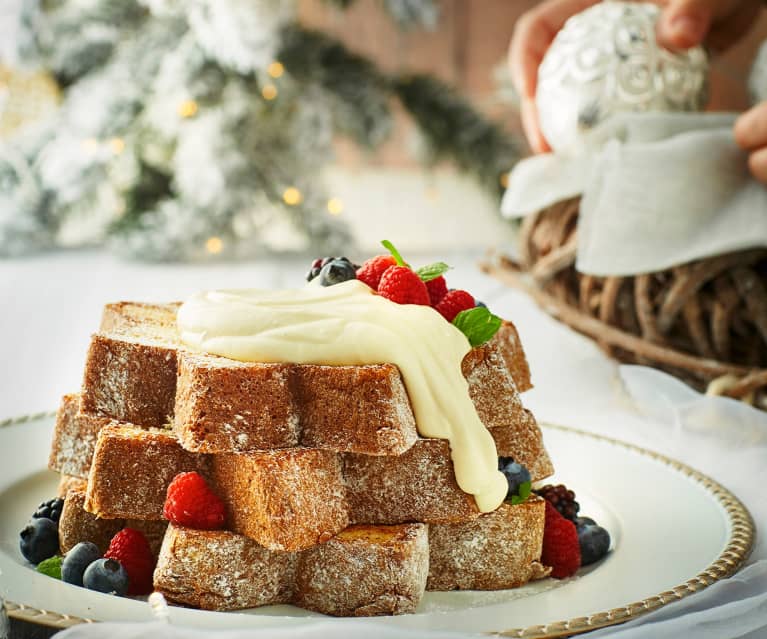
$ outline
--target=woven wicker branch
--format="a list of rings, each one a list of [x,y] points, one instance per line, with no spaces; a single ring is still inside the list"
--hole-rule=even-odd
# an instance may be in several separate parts
[[[666,270],[629,277],[599,277],[579,273],[575,268],[579,198],[558,203],[525,219],[520,229],[520,262],[501,255],[482,265],[483,270],[506,282],[523,288],[551,315],[592,338],[609,354],[624,362],[648,364],[664,369],[701,389],[709,387],[716,392],[752,401],[767,409],[767,249],[745,250],[696,261]]]

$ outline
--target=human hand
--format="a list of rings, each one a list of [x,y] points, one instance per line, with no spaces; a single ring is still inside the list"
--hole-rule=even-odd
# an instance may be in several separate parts
[[[755,178],[767,184],[767,101],[764,101],[740,116],[736,122],[734,129],[735,140],[741,147],[749,152],[749,167]]]
[[[551,151],[540,130],[535,102],[538,68],[549,46],[568,18],[595,4],[599,0],[547,0],[522,16],[516,24],[509,51],[512,79],[521,97],[520,111],[524,130],[533,151],[537,153]],[[760,0],[657,0],[664,8],[658,23],[657,37],[660,44],[669,48],[687,48],[700,44],[704,41],[715,50],[723,50],[745,34],[752,25],[760,7]]]
[[[539,153],[550,151],[550,147],[540,131],[535,97],[537,82],[538,68],[548,48],[556,35],[570,17],[597,3],[600,0],[546,0],[533,9],[525,13],[517,20],[509,49],[509,61],[512,80],[520,96],[520,112],[524,132],[533,151]]]

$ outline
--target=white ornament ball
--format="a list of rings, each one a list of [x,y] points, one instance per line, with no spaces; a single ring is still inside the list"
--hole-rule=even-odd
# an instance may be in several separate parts
[[[585,133],[616,113],[630,111],[696,111],[702,109],[707,99],[708,77],[708,58],[702,47],[673,53],[656,42],[655,30],[660,11],[655,4],[610,1],[600,3],[570,18],[554,39],[539,68],[536,99],[541,130],[554,151],[579,146]]]

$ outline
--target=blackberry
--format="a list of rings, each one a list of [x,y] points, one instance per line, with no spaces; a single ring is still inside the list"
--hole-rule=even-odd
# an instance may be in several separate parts
[[[59,522],[63,506],[64,500],[59,498],[54,498],[40,504],[35,512],[32,516],[34,518],[47,518],[57,523]]]
[[[317,277],[324,266],[331,262],[342,262],[351,266],[355,272],[360,267],[353,263],[346,257],[324,257],[322,258],[318,258],[314,260],[306,276],[306,280],[311,281]]]
[[[560,514],[567,519],[574,521],[578,514],[580,507],[578,503],[575,499],[575,493],[562,484],[554,485],[548,484],[534,491],[538,495],[549,501]]]

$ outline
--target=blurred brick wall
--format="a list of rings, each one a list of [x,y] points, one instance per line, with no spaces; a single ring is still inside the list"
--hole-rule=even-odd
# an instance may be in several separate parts
[[[481,109],[504,124],[510,131],[519,134],[519,125],[512,107],[498,99],[498,87],[493,73],[504,61],[515,21],[524,12],[537,4],[537,0],[440,0],[441,20],[435,32],[418,30],[403,33],[382,10],[376,0],[359,0],[346,12],[337,11],[321,0],[299,0],[300,16],[305,24],[329,32],[342,40],[352,49],[373,58],[387,71],[405,70],[432,73],[460,89]],[[711,109],[741,110],[748,104],[745,81],[750,63],[760,42],[767,38],[767,11],[763,11],[752,32],[725,55],[714,60],[712,78]],[[409,165],[415,162],[408,151],[412,130],[403,116],[398,114],[396,132],[375,159],[365,158],[365,162],[389,165]],[[338,148],[342,161],[355,163],[361,159],[353,146],[341,142]]]

